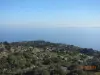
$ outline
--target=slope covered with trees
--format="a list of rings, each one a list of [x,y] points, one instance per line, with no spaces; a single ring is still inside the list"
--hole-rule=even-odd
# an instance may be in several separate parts
[[[69,45],[58,43],[54,43],[38,40],[40,41],[32,41],[14,42],[10,43],[6,42],[1,42],[0,45],[0,75],[96,75],[100,70],[100,52],[92,49],[85,48],[81,48],[73,45]]]

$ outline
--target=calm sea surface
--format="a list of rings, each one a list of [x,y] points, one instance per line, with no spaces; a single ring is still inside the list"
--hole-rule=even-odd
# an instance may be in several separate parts
[[[29,28],[31,29],[27,28],[7,28],[3,29],[5,28],[0,28],[0,41],[10,41],[8,42],[16,41],[20,41],[35,40],[44,40],[54,42],[64,43],[68,44],[72,44],[77,46],[91,48],[95,49],[100,50],[100,28]]]

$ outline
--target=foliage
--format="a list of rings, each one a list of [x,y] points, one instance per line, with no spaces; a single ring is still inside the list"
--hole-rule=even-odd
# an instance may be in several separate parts
[[[84,48],[80,48],[76,46],[72,45],[68,45],[57,43],[46,42],[41,40],[39,41],[33,41],[15,42],[11,43],[5,42],[3,44],[5,46],[6,50],[9,50],[14,49],[14,52],[7,51],[1,52],[0,55],[3,55],[1,56],[0,57],[0,71],[1,75],[33,75],[93,75],[95,72],[100,70],[100,57],[99,59],[100,53],[95,51],[92,49]],[[95,71],[88,71],[84,70],[84,71],[81,69],[79,69],[76,67],[80,65],[82,66],[87,65],[95,65],[97,67]],[[3,54],[5,52],[8,54],[5,57]],[[0,43],[1,44],[3,43]]]
[[[20,54],[13,54],[8,56],[8,61],[12,68],[16,67],[21,68],[25,66],[26,64],[26,60],[24,56]]]
[[[11,49],[11,45],[7,42],[6,41],[2,43],[4,44],[4,45],[7,50],[10,50]]]

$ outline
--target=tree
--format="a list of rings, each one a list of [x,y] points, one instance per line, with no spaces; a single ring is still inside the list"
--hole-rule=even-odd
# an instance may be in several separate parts
[[[49,65],[51,62],[50,58],[44,58],[43,61],[44,66],[45,65]]]
[[[44,69],[42,71],[42,75],[50,75],[50,72],[48,70]]]
[[[87,75],[87,73],[85,71],[81,70],[71,70],[73,71],[69,71],[71,72],[66,75]]]
[[[11,48],[10,44],[6,41],[2,43],[4,44],[4,45],[7,50],[10,50]]]
[[[8,61],[12,68],[21,68],[25,67],[26,63],[26,59],[22,56],[24,55],[18,54],[19,55],[11,54],[13,55],[9,55],[7,61],[8,59]]]

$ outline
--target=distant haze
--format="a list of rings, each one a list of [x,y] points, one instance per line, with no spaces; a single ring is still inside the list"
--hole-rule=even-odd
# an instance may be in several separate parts
[[[66,28],[57,27],[55,28],[26,28],[22,29],[24,28],[17,29],[9,28],[5,28],[5,31],[4,29],[0,29],[1,32],[0,33],[1,37],[0,35],[0,41],[7,41],[11,42],[16,41],[25,41],[44,40],[54,42],[63,43],[70,44],[78,46],[83,47],[91,48],[100,50],[100,28],[87,28],[83,27],[85,28],[78,27],[74,28],[76,27],[70,28],[72,27]]]

